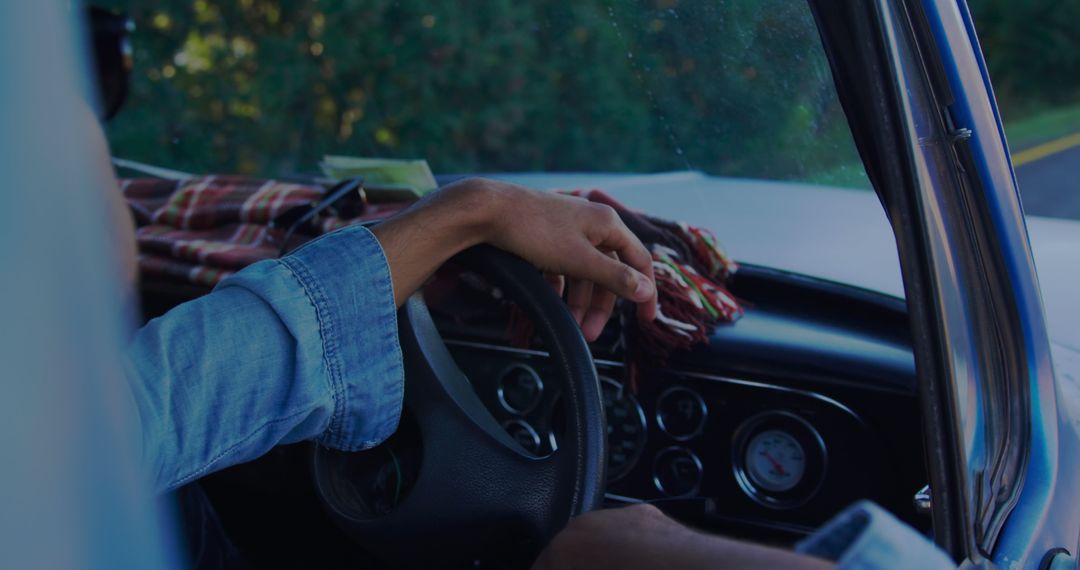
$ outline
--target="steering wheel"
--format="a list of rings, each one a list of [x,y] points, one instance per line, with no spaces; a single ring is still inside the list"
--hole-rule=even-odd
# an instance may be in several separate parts
[[[595,367],[588,346],[567,307],[537,269],[516,256],[489,246],[476,246],[454,257],[453,261],[487,278],[532,321],[550,355],[550,362],[561,378],[566,429],[557,450],[543,458],[525,452],[492,417],[452,358],[418,292],[399,312],[399,333],[405,364],[405,410],[416,421],[422,446],[419,470],[410,492],[387,514],[373,514],[358,497],[340,453],[314,445],[314,480],[317,494],[341,529],[373,553],[396,565],[419,567],[441,566],[481,554],[512,548],[534,554],[575,515],[600,507],[605,483],[606,451],[605,419]]]

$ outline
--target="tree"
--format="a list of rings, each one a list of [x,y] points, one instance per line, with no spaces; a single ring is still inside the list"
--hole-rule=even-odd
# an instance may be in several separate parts
[[[198,172],[235,172],[274,175],[312,171],[324,153],[427,158],[436,172],[551,171],[655,171],[691,168],[722,175],[803,180],[858,161],[808,6],[786,0],[725,0],[680,3],[676,0],[476,1],[434,3],[417,0],[270,1],[158,0],[134,4],[136,68],[130,102],[108,130],[116,155]]]

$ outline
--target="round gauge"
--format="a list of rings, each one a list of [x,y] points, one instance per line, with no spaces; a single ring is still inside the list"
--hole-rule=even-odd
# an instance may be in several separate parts
[[[498,380],[497,393],[500,404],[508,411],[514,414],[523,415],[532,411],[541,402],[544,386],[537,372],[532,368],[523,364],[513,364],[502,372]]]
[[[535,429],[527,421],[515,419],[504,423],[503,427],[516,442],[524,449],[528,452],[535,455],[540,453],[541,449],[541,438]]]
[[[759,488],[774,492],[788,491],[797,485],[803,478],[806,468],[806,456],[801,444],[790,434],[780,429],[772,429],[757,434],[749,442],[746,450],[745,463],[748,477]]]
[[[634,396],[623,389],[623,385],[612,379],[600,376],[603,402],[607,421],[608,455],[607,477],[609,481],[614,481],[622,478],[635,466],[640,457],[646,441],[647,429],[644,411]]]
[[[681,447],[670,447],[657,454],[654,464],[653,479],[656,488],[662,493],[671,497],[685,497],[694,495],[698,491],[703,475],[702,464],[696,455],[688,449]]]
[[[775,411],[759,414],[745,421],[736,432],[733,461],[735,478],[747,496],[759,504],[772,508],[792,508],[802,505],[814,495],[824,480],[827,460],[825,445],[819,433],[807,421],[792,413]]]
[[[657,400],[656,420],[660,429],[676,440],[681,441],[690,439],[701,433],[704,427],[707,416],[707,408],[705,402],[697,392],[685,387],[672,387],[663,392]]]

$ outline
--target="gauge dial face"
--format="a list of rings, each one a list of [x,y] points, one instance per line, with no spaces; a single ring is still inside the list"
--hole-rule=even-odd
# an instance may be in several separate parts
[[[673,387],[668,389],[658,397],[656,418],[658,427],[677,441],[689,440],[702,432],[707,418],[708,410],[704,401],[696,392],[688,388],[680,387]]]
[[[789,491],[801,482],[806,471],[807,460],[803,447],[793,435],[780,429],[770,429],[755,435],[749,442],[746,449],[745,463],[748,476],[755,486],[767,491],[776,492]]]
[[[645,443],[647,426],[644,413],[638,401],[617,382],[609,378],[601,377],[602,396],[607,422],[608,450],[608,480],[613,481],[621,478],[627,474],[639,460]]]
[[[703,474],[702,464],[695,454],[686,448],[678,447],[671,447],[660,452],[655,458],[653,479],[655,486],[661,493],[673,497],[685,497],[694,495],[700,486]]]

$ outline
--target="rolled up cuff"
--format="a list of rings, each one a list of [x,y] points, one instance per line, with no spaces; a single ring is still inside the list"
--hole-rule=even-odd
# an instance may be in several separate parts
[[[323,352],[323,363],[334,402],[334,408],[327,430],[316,439],[328,447],[345,451],[357,451],[376,446],[390,436],[397,428],[402,408],[404,381],[402,354],[398,338],[397,315],[389,265],[380,244],[370,231],[360,226],[351,226],[324,236],[303,246],[280,260],[297,277],[315,308]]]

